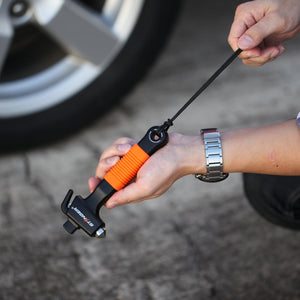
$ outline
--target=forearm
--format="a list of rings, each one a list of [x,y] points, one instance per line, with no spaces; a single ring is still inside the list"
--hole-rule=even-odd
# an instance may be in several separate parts
[[[300,175],[300,130],[297,125],[296,120],[292,120],[283,123],[271,125],[263,127],[242,129],[222,133],[222,140],[224,163],[224,172],[236,172],[259,173],[278,175]]]

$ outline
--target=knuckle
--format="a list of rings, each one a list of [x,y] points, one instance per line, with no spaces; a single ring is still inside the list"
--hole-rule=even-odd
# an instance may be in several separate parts
[[[247,5],[244,3],[240,3],[236,8],[236,10],[235,10],[237,14],[241,13],[241,11],[243,11],[245,6]]]
[[[242,3],[238,5],[236,9],[236,14],[240,14],[244,9],[246,5],[245,3]]]
[[[115,165],[120,159],[118,156],[115,156],[107,158],[105,160],[106,165],[111,166]]]
[[[280,11],[276,10],[278,11],[274,11],[270,13],[270,18],[273,18],[271,19],[276,20],[276,26],[278,30],[282,28],[284,28],[289,24],[289,20],[285,18],[283,14]]]
[[[231,36],[229,35],[227,39],[227,42],[230,43],[228,44],[232,46],[233,40]]]
[[[117,156],[111,156],[113,157],[109,157],[101,159],[100,158],[97,168],[97,170],[105,170],[109,169],[117,163],[120,158]]]
[[[101,156],[100,159],[101,160],[102,160],[108,157],[117,155],[119,152],[118,148],[118,144],[114,144],[112,145],[105,150],[104,151]]]
[[[104,169],[106,166],[105,160],[106,161],[105,159],[101,159],[101,161],[100,159],[97,167],[97,171]]]
[[[250,2],[246,2],[244,3],[239,4],[236,8],[235,15],[236,17],[242,14],[250,12],[249,11],[251,6],[253,9],[252,5],[254,5]]]

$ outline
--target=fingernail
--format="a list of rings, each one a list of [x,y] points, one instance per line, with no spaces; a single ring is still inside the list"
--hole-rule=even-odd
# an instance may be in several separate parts
[[[249,36],[245,35],[240,38],[238,42],[238,46],[242,49],[249,49],[254,47],[254,41]]]
[[[285,48],[283,45],[279,45],[279,48],[280,54],[284,53],[286,49]]]
[[[106,159],[106,162],[109,164],[115,164],[118,160],[118,158],[116,157],[110,157]]]
[[[119,204],[116,202],[110,202],[108,203],[107,204],[107,208],[110,209],[115,207]]]
[[[273,51],[270,56],[271,59],[275,58],[280,54],[280,50],[277,50],[277,49]]]
[[[118,145],[118,147],[119,151],[124,152],[128,151],[131,147],[129,144],[120,144],[122,145]]]

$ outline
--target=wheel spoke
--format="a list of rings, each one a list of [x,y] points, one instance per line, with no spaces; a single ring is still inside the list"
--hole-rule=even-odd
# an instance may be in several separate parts
[[[39,15],[39,10],[35,10],[35,19],[48,33],[50,35],[69,53],[82,59],[90,61],[93,64],[100,65],[117,45],[119,41],[115,35],[101,20],[97,14],[71,1],[67,0],[61,2],[60,6],[50,18],[43,19],[43,15]]]
[[[14,31],[7,13],[8,9],[7,8],[7,1],[1,4],[3,5],[0,8],[0,77],[4,66],[10,46],[13,37]]]

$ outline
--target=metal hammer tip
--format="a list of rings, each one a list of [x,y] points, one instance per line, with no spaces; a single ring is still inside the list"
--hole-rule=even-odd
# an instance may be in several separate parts
[[[106,232],[105,228],[100,228],[96,231],[95,236],[98,238],[105,238],[106,234]]]

